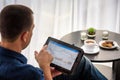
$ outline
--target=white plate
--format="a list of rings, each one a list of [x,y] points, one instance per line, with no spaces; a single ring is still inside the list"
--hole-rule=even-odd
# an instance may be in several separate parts
[[[91,51],[87,49],[86,48],[84,45],[80,48],[82,48],[85,54],[97,54],[100,50],[99,46],[96,46],[94,50],[92,51]]]
[[[118,44],[116,44],[118,43],[112,40],[104,40],[99,42],[99,46],[105,49],[109,49],[113,49],[117,47]],[[111,48],[109,47],[105,47],[101,45],[106,41],[112,41],[114,45],[115,46],[112,46]]]

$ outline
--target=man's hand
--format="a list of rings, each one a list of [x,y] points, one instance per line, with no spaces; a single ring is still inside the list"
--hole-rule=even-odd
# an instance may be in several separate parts
[[[45,45],[39,53],[36,51],[35,52],[35,58],[37,61],[39,65],[43,71],[45,80],[52,80],[52,77],[50,67],[50,63],[52,62],[53,58],[51,55],[51,53],[50,55],[46,49],[48,47],[46,46]]]
[[[47,66],[50,66],[51,61],[52,63],[53,58],[51,54],[47,52],[49,51],[46,50],[47,46],[44,46],[39,53],[36,51],[35,52],[35,58],[37,61],[39,65],[42,69]]]
[[[53,78],[57,76],[62,74],[63,73],[57,70],[53,67],[51,67],[51,74]]]

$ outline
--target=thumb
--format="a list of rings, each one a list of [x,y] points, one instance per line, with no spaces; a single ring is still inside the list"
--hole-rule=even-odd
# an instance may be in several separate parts
[[[39,53],[36,51],[34,51],[35,58],[37,56],[38,56]]]

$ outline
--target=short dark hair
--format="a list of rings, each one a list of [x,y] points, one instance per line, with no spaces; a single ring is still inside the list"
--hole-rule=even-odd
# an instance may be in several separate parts
[[[0,29],[1,35],[3,39],[7,39],[5,40],[12,42],[10,41],[15,41],[22,31],[23,32],[25,30],[26,30],[30,29],[33,21],[32,15],[33,13],[31,9],[25,6],[21,5],[9,5],[5,7],[4,7],[1,12],[0,15]]]

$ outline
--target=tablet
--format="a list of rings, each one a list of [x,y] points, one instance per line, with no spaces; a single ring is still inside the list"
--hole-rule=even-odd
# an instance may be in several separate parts
[[[51,37],[48,37],[48,38],[45,44],[46,44],[48,45],[47,50],[53,57],[53,62],[52,60],[51,66],[56,68],[56,70],[58,70],[64,73],[70,74],[74,74],[75,71],[80,62],[81,59],[83,55],[83,50],[80,48],[75,46],[59,40]]]

